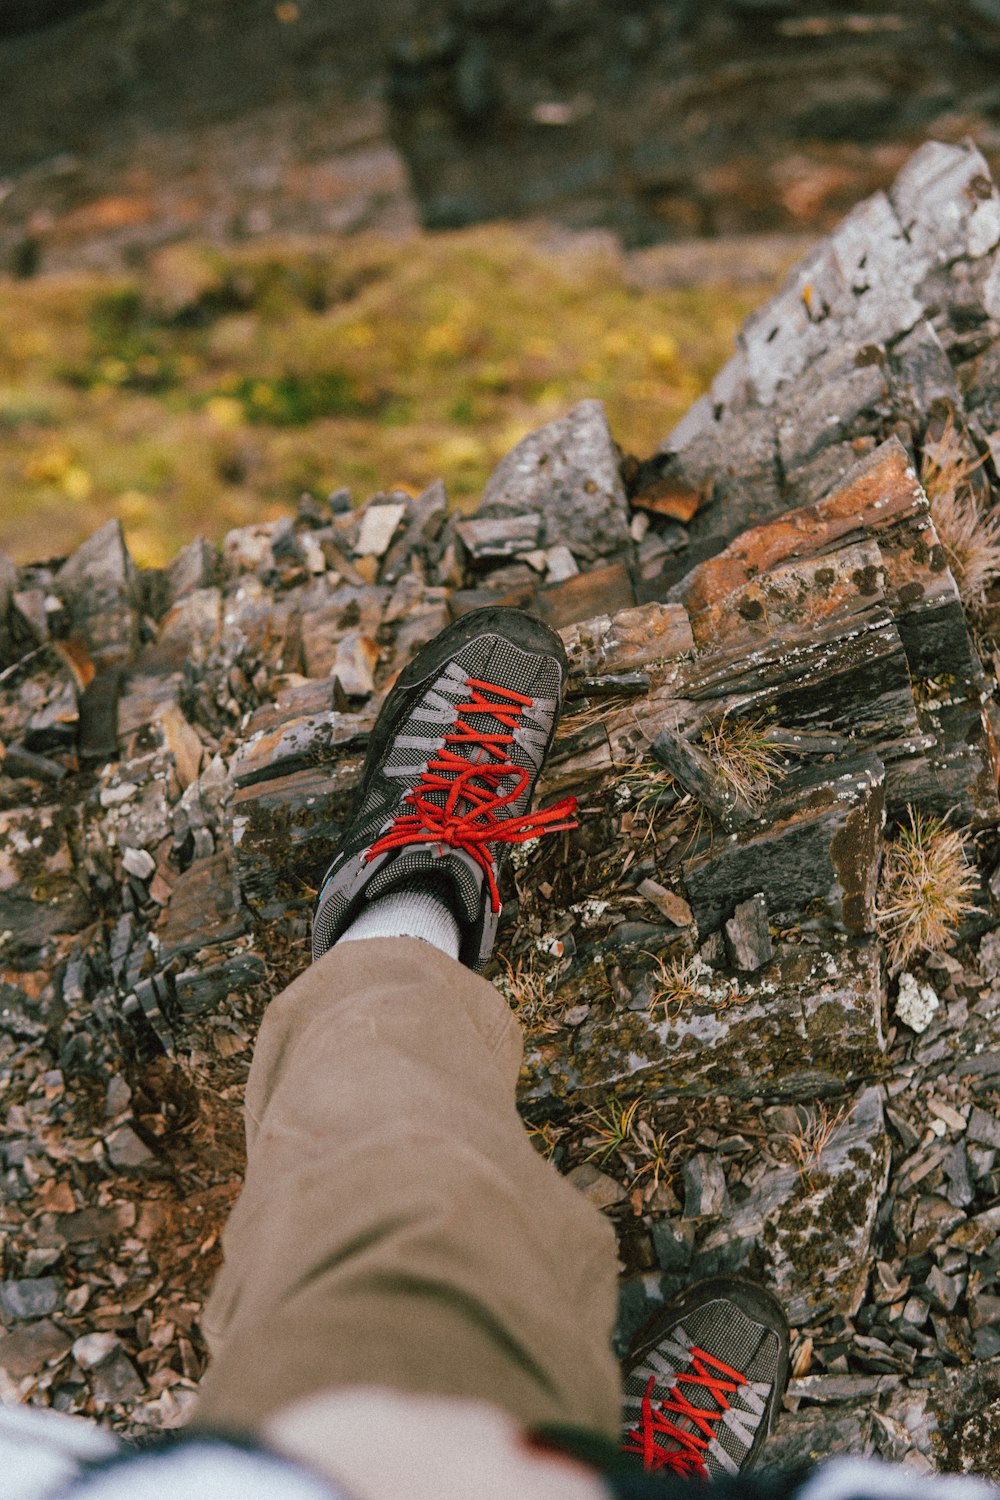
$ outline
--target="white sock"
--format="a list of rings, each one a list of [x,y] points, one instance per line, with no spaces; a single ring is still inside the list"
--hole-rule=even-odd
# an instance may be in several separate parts
[[[378,937],[411,936],[422,940],[458,960],[460,949],[460,929],[452,910],[433,887],[414,886],[389,892],[366,903],[357,917],[338,939],[338,943]]]

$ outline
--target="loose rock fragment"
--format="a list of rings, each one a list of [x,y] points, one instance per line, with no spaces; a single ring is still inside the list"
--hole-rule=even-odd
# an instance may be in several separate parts
[[[913,974],[905,971],[900,975],[895,1010],[896,1018],[916,1033],[922,1033],[928,1028],[940,1005],[939,997],[931,985],[919,982]]]
[[[543,529],[538,540],[542,546],[566,545],[576,558],[587,562],[629,546],[629,512],[613,443],[601,402],[587,399],[573,408],[565,417],[537,430],[521,441],[497,466],[484,489],[480,514],[483,518],[537,512],[543,516]]]
[[[684,1219],[693,1219],[718,1216],[727,1210],[728,1198],[724,1173],[717,1157],[704,1153],[699,1153],[685,1162],[682,1171],[684,1190]]]
[[[735,967],[743,971],[753,972],[771,960],[773,950],[768,919],[767,903],[762,894],[757,894],[749,900],[738,904],[732,917],[724,924],[728,952]]]

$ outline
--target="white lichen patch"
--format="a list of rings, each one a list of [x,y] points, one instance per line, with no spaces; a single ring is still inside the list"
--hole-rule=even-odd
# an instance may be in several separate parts
[[[915,1032],[922,1033],[927,1029],[940,1005],[939,996],[930,984],[921,984],[909,971],[904,971],[900,976],[895,1011],[896,1018]]]
[[[594,925],[599,922],[609,908],[609,902],[603,899],[592,897],[569,907],[570,911],[579,918],[581,923],[584,927]]]

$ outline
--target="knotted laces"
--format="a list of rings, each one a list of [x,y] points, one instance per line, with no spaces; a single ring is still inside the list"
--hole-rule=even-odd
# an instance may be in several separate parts
[[[642,1455],[645,1469],[669,1471],[685,1478],[708,1479],[703,1454],[715,1436],[713,1427],[729,1408],[728,1396],[746,1382],[746,1377],[699,1348],[691,1348],[692,1368],[679,1374],[664,1400],[654,1403],[652,1397],[656,1376],[649,1377],[642,1403],[640,1423],[626,1434],[623,1451]],[[704,1388],[717,1403],[717,1410],[695,1407],[679,1389],[681,1384]],[[685,1418],[693,1426],[686,1428],[671,1420],[671,1416]]]
[[[419,782],[403,800],[412,811],[398,815],[391,828],[374,843],[365,855],[366,862],[397,847],[423,842],[464,850],[485,872],[493,912],[500,912],[500,900],[491,845],[520,843],[545,833],[576,827],[576,798],[571,796],[543,810],[519,816],[503,816],[501,810],[516,802],[530,785],[530,772],[510,761],[506,748],[515,741],[515,731],[532,698],[489,682],[471,678],[466,680],[472,699],[456,705],[454,732],[445,735],[442,749],[430,760]],[[486,724],[475,727],[471,716],[491,716],[506,732],[489,732]],[[513,780],[507,792],[499,789],[507,777]]]

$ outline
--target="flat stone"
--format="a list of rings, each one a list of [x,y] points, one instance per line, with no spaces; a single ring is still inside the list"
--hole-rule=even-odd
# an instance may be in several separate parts
[[[216,548],[203,537],[197,537],[178,552],[165,569],[165,592],[167,605],[172,605],[187,594],[210,587],[215,581],[215,576],[218,569],[218,556]]]
[[[122,1124],[105,1138],[105,1145],[111,1165],[117,1169],[125,1171],[141,1169],[157,1159],[129,1124]]]
[[[76,878],[69,841],[73,827],[73,815],[56,806],[0,810],[0,932],[6,932],[6,953],[26,953],[40,948],[56,934],[77,931],[91,916],[88,901]]]
[[[200,948],[208,942],[220,942],[240,935],[243,930],[243,917],[234,900],[232,872],[228,853],[220,853],[209,858],[196,860],[178,877],[157,927],[160,955],[164,963]]]
[[[211,944],[192,955],[193,965],[174,976],[174,993],[177,1006],[186,1015],[196,1015],[212,1010],[234,992],[241,994],[266,980],[267,971],[263,959],[256,954],[228,945]]]
[[[93,1208],[57,1215],[56,1226],[58,1233],[70,1244],[110,1238],[131,1227],[135,1222],[136,1210],[133,1202],[122,1201],[103,1208]]]
[[[1000,1149],[1000,1119],[995,1115],[974,1106],[969,1117],[966,1133],[969,1141],[979,1143],[988,1147]]]
[[[566,1175],[567,1180],[585,1197],[599,1209],[607,1208],[623,1200],[626,1195],[624,1187],[609,1175],[599,1170],[593,1163],[585,1162],[571,1169]]]
[[[546,562],[546,577],[548,582],[552,583],[561,582],[579,573],[580,569],[570,549],[564,545],[549,548],[545,554]]]
[[[90,1370],[111,1356],[122,1347],[120,1340],[111,1332],[94,1332],[77,1338],[72,1346],[73,1358],[82,1370]]]
[[[337,678],[345,694],[349,697],[363,697],[371,694],[375,687],[374,673],[380,658],[379,647],[373,638],[358,631],[351,631],[338,642],[330,674]]]
[[[764,1280],[778,1296],[796,1327],[814,1321],[828,1311],[852,1317],[864,1299],[869,1269],[868,1253],[876,1215],[889,1178],[890,1146],[884,1130],[881,1099],[877,1088],[866,1088],[856,1097],[853,1107],[801,1168],[783,1167],[771,1170],[753,1184],[748,1199],[728,1213],[705,1241],[700,1253],[724,1250],[733,1269],[746,1264],[752,1249],[761,1258]]]
[[[664,1271],[683,1271],[689,1266],[692,1257],[694,1242],[693,1226],[689,1223],[679,1222],[675,1223],[668,1220],[655,1220],[651,1228],[654,1249],[660,1266]]]
[[[614,445],[602,404],[594,399],[578,403],[566,416],[529,434],[502,459],[485,484],[479,516],[489,517],[521,513],[541,513],[543,520],[541,535],[529,545],[566,545],[578,560],[591,562],[600,556],[612,556],[629,546],[629,512]]]
[[[101,1404],[116,1404],[138,1400],[144,1394],[145,1386],[135,1367],[123,1349],[119,1347],[107,1358],[91,1369],[91,1382],[95,1399]]]
[[[662,886],[654,880],[646,878],[637,887],[637,893],[653,905],[676,927],[687,927],[693,923],[693,915],[687,902],[675,892]]]
[[[321,880],[335,853],[351,811],[364,760],[357,754],[330,766],[315,766],[237,789],[231,805],[233,851],[242,898],[255,912],[268,919],[311,906],[308,884]],[[215,937],[204,920],[196,928],[201,944]],[[287,850],[294,845],[297,855],[293,865],[287,858]]]
[[[61,1358],[71,1346],[72,1338],[46,1317],[0,1336],[0,1367],[13,1379],[17,1380],[40,1373],[46,1365]]]
[[[939,996],[931,985],[919,982],[910,972],[904,972],[899,975],[898,991],[894,1009],[895,1018],[915,1032],[922,1033],[928,1028],[940,1006]]]
[[[102,666],[120,665],[133,656],[138,646],[141,602],[138,573],[128,552],[120,522],[112,519],[90,536],[63,565],[56,577],[56,590],[66,603],[70,634],[83,639],[95,664]]]
[[[804,773],[790,773],[766,802],[766,816],[744,827],[710,849],[702,848],[682,865],[684,887],[701,933],[718,929],[736,904],[761,895],[771,918],[812,908],[829,927],[859,936],[875,930],[874,905],[884,817],[884,769],[876,756],[842,758],[835,767]]]
[[[156,866],[154,860],[147,850],[141,849],[125,848],[122,852],[122,863],[125,870],[130,874],[143,881],[148,880],[155,870]]]
[[[698,1153],[683,1164],[682,1175],[684,1190],[684,1216],[686,1220],[708,1217],[716,1217],[725,1212],[729,1202],[723,1170],[718,1157],[705,1153]]]
[[[186,718],[178,705],[170,703],[165,705],[157,712],[155,720],[163,739],[166,748],[173,757],[178,782],[184,790],[198,778],[205,756],[204,748],[196,731]]]
[[[369,505],[362,516],[359,532],[353,550],[355,556],[370,556],[381,558],[387,550],[397,529],[407,513],[407,504],[398,502],[389,504]]]
[[[185,592],[168,610],[161,620],[157,641],[144,650],[140,658],[140,670],[182,670],[188,662],[200,667],[220,644],[223,628],[222,591],[214,585]]]
[[[953,1310],[964,1287],[964,1278],[946,1275],[938,1266],[933,1266],[926,1279],[925,1286],[932,1307],[942,1311],[949,1312]]]
[[[542,516],[535,510],[496,517],[474,517],[457,523],[456,530],[464,546],[475,561],[505,560],[530,551],[537,546],[542,526]]]
[[[10,1280],[0,1282],[0,1311],[6,1321],[26,1321],[46,1317],[57,1309],[61,1301],[64,1283],[52,1276]]]
[[[692,981],[697,995],[667,1017],[657,1007],[597,1014],[556,1049],[527,1047],[520,1094],[525,1101],[559,1103],[579,1095],[586,1099],[623,1084],[649,1098],[715,1095],[747,1099],[763,1089],[776,1098],[802,1098],[870,1076],[879,1066],[884,1045],[881,1032],[881,957],[875,942],[839,946],[834,940],[829,947],[782,943],[770,964],[735,981],[708,970]],[[640,951],[625,951],[622,979],[633,995],[656,995],[655,973]],[[579,998],[581,973],[572,966],[558,986],[568,1001]]]
[[[272,727],[268,717],[259,717],[265,727],[255,731],[258,715],[249,725],[247,734],[231,761],[231,774],[236,787],[247,787],[257,782],[288,774],[365,750],[375,717],[367,710],[356,713],[342,713],[329,710],[319,713],[293,714]]]
[[[773,954],[766,899],[758,893],[746,901],[737,904],[733,917],[726,921],[724,929],[728,952],[735,968],[744,971],[752,972],[769,962]]]
[[[659,661],[668,661],[692,653],[694,646],[688,614],[682,605],[653,602],[619,611],[615,615],[602,614],[565,627],[560,631],[568,654],[571,674],[585,676],[626,673]]]

